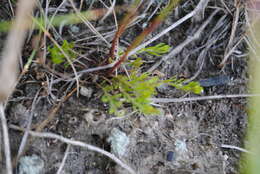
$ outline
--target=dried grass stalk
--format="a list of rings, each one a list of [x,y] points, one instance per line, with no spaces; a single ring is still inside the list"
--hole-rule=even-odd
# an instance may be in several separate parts
[[[2,57],[0,65],[0,81],[2,85],[0,85],[0,102],[4,102],[12,92],[15,86],[17,77],[18,69],[18,58],[21,52],[25,38],[26,34],[26,32],[31,25],[31,15],[33,10],[36,3],[36,1],[34,0],[20,0],[17,5],[16,18],[10,30],[5,47],[2,54]]]

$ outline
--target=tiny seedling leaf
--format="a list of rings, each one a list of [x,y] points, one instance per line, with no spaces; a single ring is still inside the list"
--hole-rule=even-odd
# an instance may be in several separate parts
[[[156,56],[162,56],[164,54],[168,53],[171,48],[172,47],[164,43],[160,43],[154,46],[144,48],[138,51],[138,53],[145,53]]]
[[[51,59],[52,63],[56,64],[60,64],[64,63],[65,69],[69,64],[65,56],[55,44],[53,47],[48,47],[48,51],[49,51],[51,55]],[[74,48],[74,43],[70,43],[66,40],[64,40],[61,46],[61,47],[65,53],[69,56],[71,60],[74,60],[76,58],[76,54],[71,50]]]

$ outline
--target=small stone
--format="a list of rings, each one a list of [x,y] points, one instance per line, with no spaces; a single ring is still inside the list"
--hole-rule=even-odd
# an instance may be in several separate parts
[[[127,135],[123,132],[116,128],[113,128],[111,132],[111,134],[108,139],[108,142],[112,143],[111,144],[112,153],[113,153],[119,156],[120,157],[124,155],[126,151],[127,147],[129,143],[129,139]]]
[[[25,106],[21,104],[18,104],[14,106],[11,110],[13,114],[14,115],[16,120],[18,120],[18,123],[20,127],[26,127],[28,125],[30,114],[26,107]]]
[[[70,27],[70,30],[74,33],[78,33],[80,30],[78,26],[73,25],[73,26]]]
[[[175,157],[175,153],[172,151],[168,151],[167,153],[166,160],[171,162],[172,161],[173,161]]]
[[[83,86],[80,88],[80,93],[81,95],[86,97],[89,98],[91,97],[93,93],[93,89],[92,88],[88,88]]]
[[[186,142],[178,139],[175,141],[175,150],[180,153],[184,153],[188,151]]]
[[[44,165],[44,161],[38,156],[37,155],[33,155],[31,156],[26,156],[22,157],[19,161],[19,173],[17,174],[43,174]]]

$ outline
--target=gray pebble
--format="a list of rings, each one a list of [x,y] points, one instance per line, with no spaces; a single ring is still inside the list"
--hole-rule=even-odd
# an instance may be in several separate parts
[[[111,144],[112,153],[113,153],[119,156],[120,157],[124,155],[127,149],[127,147],[129,143],[129,139],[127,135],[123,132],[116,128],[113,128],[111,132],[111,134],[108,139],[108,142],[112,143]]]
[[[31,156],[26,156],[22,157],[19,161],[19,170],[18,174],[43,174],[44,165],[44,161],[38,156],[37,155],[33,155]]]
[[[79,33],[80,30],[78,26],[72,25],[70,28],[70,30],[74,33]]]
[[[82,86],[80,89],[80,93],[81,95],[86,97],[89,98],[91,97],[93,93],[93,89],[88,87],[89,88]]]
[[[18,119],[18,122],[19,126],[24,127],[26,127],[28,125],[29,119],[30,114],[26,107],[21,104],[18,104],[16,105],[11,109],[12,113],[15,117],[14,117],[17,121]]]

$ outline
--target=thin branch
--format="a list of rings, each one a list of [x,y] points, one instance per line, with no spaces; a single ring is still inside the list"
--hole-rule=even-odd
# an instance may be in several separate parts
[[[123,56],[120,57],[119,61],[116,62],[115,66],[111,69],[110,73],[114,72],[129,56],[130,52],[141,44],[144,39],[157,28],[172,11],[179,3],[180,0],[170,0],[167,6],[164,7],[161,11],[158,16],[156,16],[148,26],[138,35],[126,50],[123,55]]]
[[[118,41],[120,37],[126,29],[128,24],[132,21],[135,16],[136,16],[142,2],[141,0],[135,0],[131,5],[129,8],[131,8],[130,9],[126,15],[122,20],[112,41],[112,44],[110,49],[109,56],[110,58],[114,58],[115,56],[115,52],[117,45]]]
[[[240,11],[240,7],[237,7],[236,9],[235,16],[233,20],[232,28],[230,36],[229,41],[224,54],[224,58],[220,64],[218,65],[222,67],[226,62],[229,56],[229,54],[231,47],[232,47],[236,32],[237,28],[238,28],[238,24]],[[236,4],[237,6],[239,5],[237,4]]]
[[[225,8],[228,12],[228,13],[232,15],[232,13],[224,1],[225,0],[221,0],[221,2]]]
[[[201,26],[196,32],[197,33],[194,33],[192,37],[188,37],[180,44],[176,47],[171,50],[170,53],[165,56],[158,62],[153,65],[148,71],[149,72],[151,72],[155,70],[162,62],[167,60],[172,57],[173,57],[182,51],[183,48],[192,42],[200,38],[201,35],[204,30],[208,25],[211,21],[214,16],[216,15],[219,10],[220,9],[216,9],[211,15]]]
[[[114,12],[114,8],[116,4],[116,0],[113,0],[113,2],[110,7],[107,7],[108,9],[107,13],[104,15],[100,21],[103,22],[104,22],[104,21],[108,16]],[[101,0],[101,2],[102,2],[102,1]],[[105,4],[104,5],[105,7]]]
[[[32,106],[28,120],[28,122],[25,133],[24,134],[20,145],[16,159],[17,160],[13,162],[16,163],[17,163],[17,162],[22,154],[23,154],[28,138],[29,134],[28,135],[28,130],[30,130],[31,125],[34,112],[36,105],[37,104],[39,100],[38,101],[38,97],[40,90],[39,90],[35,96],[33,101]]]
[[[186,15],[182,18],[177,21],[173,24],[151,39],[135,48],[136,49],[131,50],[131,53],[130,51],[129,56],[131,56],[135,54],[141,49],[145,47],[154,41],[158,39],[169,32],[177,27],[181,24],[194,16],[202,10],[204,9],[205,4],[206,4],[210,1],[208,0],[201,0],[194,10],[190,12],[190,13]]]
[[[107,69],[112,68],[115,64],[116,62],[102,66],[95,67],[93,68],[89,68],[78,72],[78,75],[84,75],[82,74],[93,72]]]
[[[81,15],[80,11],[76,8],[72,0],[69,0],[71,5],[75,12],[75,13],[79,19],[81,19],[84,24],[95,34],[99,37],[109,46],[110,46],[110,43],[99,33],[96,29],[89,21],[89,20],[82,15]],[[106,15],[110,13],[108,13],[103,14]],[[109,12],[109,9],[106,11]]]
[[[231,145],[222,144],[221,146],[222,148],[233,149],[243,152],[248,153],[253,153],[247,150],[246,149]]]
[[[223,67],[227,60],[235,50],[236,49],[239,44],[240,46],[240,44],[244,39],[245,41],[245,36],[243,37],[241,37],[233,47],[226,53],[225,54],[225,55],[222,61],[218,66],[221,67]]]
[[[11,94],[12,93],[15,86],[18,72],[18,61],[19,55],[21,52],[24,41],[26,36],[26,32],[30,26],[31,22],[31,18],[30,17],[35,5],[35,0],[20,0],[18,4],[15,22],[13,24],[9,34],[2,54],[2,58],[0,66],[0,82],[4,83],[4,85],[0,85],[0,102],[4,102]]]
[[[9,6],[13,16],[15,16],[14,11],[13,9],[11,0],[8,0]]]
[[[198,76],[201,72],[205,63],[205,58],[209,49],[219,40],[219,35],[222,35],[222,33],[221,33],[214,37],[212,34],[216,31],[216,28],[215,27],[219,25],[216,25],[212,30],[209,38],[205,44],[205,48],[200,52],[198,58],[197,58],[199,63],[200,61],[201,63],[198,70],[197,71],[192,77],[184,81],[186,82],[183,83],[188,83],[192,81],[198,77]],[[224,16],[222,17],[221,17],[217,23],[217,24],[222,21],[222,20]],[[211,15],[213,16],[217,13],[213,14]],[[210,19],[208,22],[209,22],[212,20]],[[202,31],[203,30],[199,31],[202,32]],[[217,12],[216,10],[215,12]]]
[[[5,115],[3,102],[8,99],[12,92],[15,87],[18,71],[18,59],[21,52],[26,35],[26,33],[32,22],[30,17],[35,5],[36,1],[34,0],[20,0],[18,3],[16,17],[15,21],[13,24],[9,34],[7,40],[5,47],[2,54],[2,58],[0,66],[0,81],[5,84],[0,85],[0,113],[1,121],[3,129],[3,136],[5,152],[6,166],[6,174],[12,174],[11,156],[9,138],[6,118]]]
[[[3,134],[4,148],[5,152],[6,166],[6,173],[8,174],[12,174],[12,166],[11,159],[10,144],[8,132],[7,122],[4,111],[4,107],[2,103],[0,103],[0,117],[2,126]]]
[[[30,134],[35,137],[46,138],[56,139],[61,141],[70,145],[79,146],[87,149],[93,151],[100,153],[108,157],[118,164],[119,165],[125,169],[130,173],[132,174],[136,174],[136,172],[130,167],[124,163],[118,158],[114,155],[109,152],[102,149],[98,147],[88,144],[85,143],[80,141],[72,140],[56,134],[52,133],[47,133],[49,132],[43,133],[32,131],[28,131],[29,133]],[[26,131],[22,128],[18,127],[14,125],[10,125],[10,128],[15,129],[13,130]]]
[[[238,94],[234,95],[223,95],[207,96],[198,97],[182,98],[153,98],[149,99],[153,102],[158,103],[171,103],[186,102],[193,101],[210,100],[224,99],[229,98],[238,98],[255,97],[259,97],[260,95],[260,94]]]
[[[57,172],[57,174],[61,174],[62,172],[63,167],[65,166],[66,160],[68,156],[70,148],[70,145],[68,145],[65,152],[64,156],[62,160],[62,162]]]

